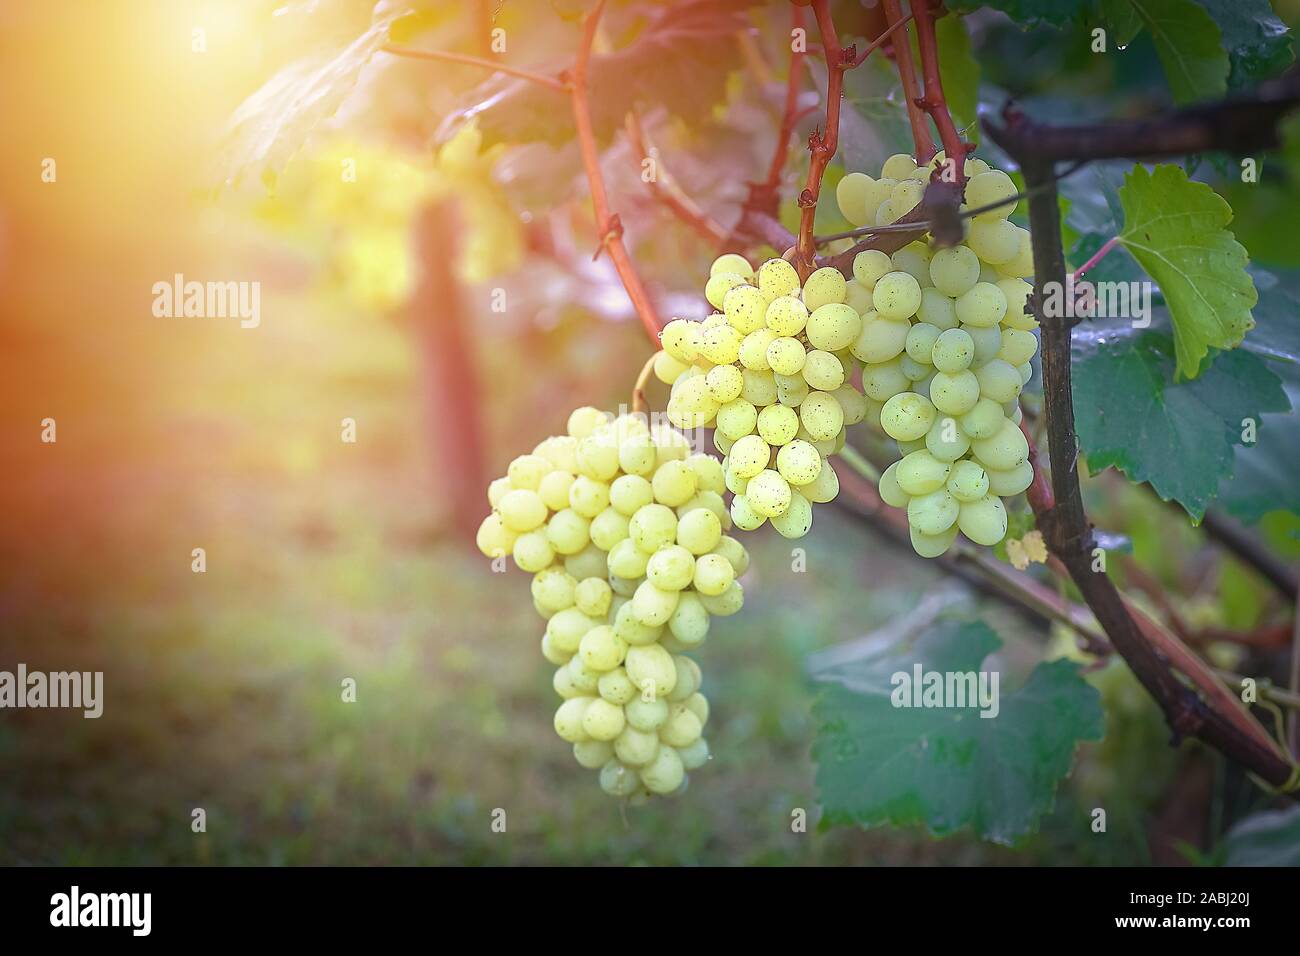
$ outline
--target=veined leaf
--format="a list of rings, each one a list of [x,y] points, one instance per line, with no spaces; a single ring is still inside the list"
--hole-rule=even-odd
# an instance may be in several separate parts
[[[1120,241],[1158,285],[1170,308],[1176,349],[1178,378],[1194,378],[1210,348],[1229,349],[1236,347],[1253,324],[1251,312],[1258,296],[1246,267],[1247,253],[1226,228],[1233,215],[1226,201],[1204,184],[1189,181],[1181,168],[1162,164],[1150,172],[1139,164],[1127,176],[1118,193],[1125,213],[1125,225]]]
[[[1260,81],[1283,71],[1294,59],[1292,37],[1286,26],[1274,12],[1268,0],[1198,0],[1220,29],[1223,44],[1230,61],[1229,87],[1235,89],[1254,86]]]
[[[1129,0],[1153,40],[1176,103],[1184,103],[1219,96],[1226,90],[1230,59],[1221,44],[1220,30],[1211,16],[1192,0]]]

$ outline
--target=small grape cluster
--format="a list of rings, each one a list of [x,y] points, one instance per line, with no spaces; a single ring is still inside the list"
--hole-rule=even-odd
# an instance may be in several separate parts
[[[666,413],[674,424],[687,429],[715,426],[714,443],[722,454],[726,487],[733,495],[729,511],[737,528],[753,531],[767,521],[785,538],[798,538],[808,533],[812,524],[812,504],[832,501],[839,492],[838,476],[826,460],[844,447],[846,428],[863,420],[869,406],[851,381],[857,367],[851,350],[862,329],[861,309],[870,297],[833,267],[815,270],[802,285],[795,267],[783,259],[769,259],[755,271],[745,258],[729,253],[713,262],[704,295],[718,311],[698,323],[676,318],[664,328],[654,368],[657,377],[672,387]]]
[[[565,435],[548,438],[510,464],[506,475],[490,483],[488,497],[493,510],[481,524],[476,541],[482,553],[497,560],[511,554],[519,568],[532,574],[533,605],[547,622],[541,644],[544,657],[556,667],[552,685],[563,700],[553,719],[558,736],[571,743],[579,765],[599,771],[600,785],[608,794],[632,798],[680,792],[688,772],[709,760],[709,748],[702,732],[709,715],[698,664],[684,653],[699,647],[708,634],[711,617],[735,614],[745,599],[738,579],[750,564],[746,549],[726,532],[733,526],[722,496],[725,486],[722,464],[707,454],[692,454],[688,438],[666,424],[651,424],[639,412],[617,417],[585,406],[571,413]]]
[[[849,350],[863,363],[861,380],[872,418],[897,444],[902,457],[882,474],[878,490],[886,504],[907,510],[913,547],[921,556],[938,557],[950,547],[959,531],[977,544],[992,545],[1004,539],[1008,518],[1002,498],[1022,493],[1033,480],[1027,442],[1020,429],[1019,394],[1032,375],[1031,358],[1037,353],[1036,321],[1024,312],[1033,268],[1028,231],[1008,221],[1018,191],[1009,176],[977,159],[967,159],[964,210],[988,209],[971,217],[963,243],[936,251],[919,239],[890,255],[875,249],[858,254],[853,263],[855,298],[867,303],[860,334]],[[887,159],[878,180],[859,172],[846,175],[837,186],[837,198],[843,216],[856,225],[892,223],[915,207],[942,155],[921,168],[905,153]]]

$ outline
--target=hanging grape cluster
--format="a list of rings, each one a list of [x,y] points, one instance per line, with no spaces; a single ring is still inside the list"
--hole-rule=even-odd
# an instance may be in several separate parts
[[[519,568],[533,575],[532,601],[546,623],[541,652],[556,668],[552,685],[562,699],[553,724],[583,767],[598,770],[601,788],[612,795],[627,797],[680,792],[688,772],[706,763],[710,751],[702,732],[710,714],[698,664],[686,654],[705,641],[712,617],[737,613],[745,596],[738,580],[750,563],[745,547],[726,533],[733,526],[723,499],[724,475],[717,458],[692,452],[687,437],[666,425],[650,425],[642,414],[615,416],[585,406],[571,413],[565,435],[547,438],[530,453],[512,460],[506,475],[490,483],[488,497],[493,510],[481,524],[476,541],[482,553],[499,561],[510,555]]]
[[[964,210],[982,210],[970,218],[962,244],[933,251],[925,241],[914,241],[891,256],[876,250],[859,253],[853,264],[855,299],[866,303],[861,331],[850,352],[863,363],[861,379],[872,418],[897,445],[902,458],[883,472],[878,489],[884,502],[907,511],[912,543],[917,553],[930,558],[945,553],[960,532],[976,544],[994,545],[1005,537],[1008,517],[1002,499],[1023,492],[1034,479],[1026,440],[1020,429],[1019,393],[1032,376],[1031,360],[1037,350],[1036,321],[1024,312],[1033,268],[1028,231],[1008,221],[1018,191],[1009,176],[977,159],[967,159]],[[891,224],[917,206],[942,153],[928,166],[918,167],[909,155],[899,154],[886,161],[879,178],[852,172],[838,183],[837,198],[842,214],[855,225]]]

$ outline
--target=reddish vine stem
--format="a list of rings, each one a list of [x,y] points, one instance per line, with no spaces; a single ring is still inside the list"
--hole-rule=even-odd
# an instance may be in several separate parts
[[[622,238],[622,226],[618,216],[610,211],[604,180],[600,167],[587,92],[587,72],[594,39],[606,0],[600,0],[584,20],[582,36],[569,84],[575,124],[584,168],[590,186],[600,244],[595,255],[607,249],[638,316],[653,345],[658,346],[660,325],[654,308],[627,251]]]
[[[655,160],[654,174],[646,183],[654,197],[707,242],[713,245],[721,244],[727,239],[728,231],[711,217],[673,181],[662,164]],[[642,123],[634,111],[628,111],[625,121],[625,129],[633,148],[638,163],[642,163],[650,154]]]
[[[816,268],[816,249],[813,240],[813,228],[825,170],[837,150],[840,113],[844,73],[854,58],[852,50],[846,52],[840,45],[829,6],[829,0],[813,0],[813,9],[821,35],[828,75],[827,84],[825,128],[814,132],[809,139],[811,157],[807,183],[798,200],[801,211],[798,237],[794,262],[802,280]]]
[[[757,209],[775,216],[778,208],[780,178],[788,159],[789,145],[796,124],[804,113],[798,110],[798,101],[805,53],[792,45],[787,80],[786,93],[781,124],[766,179],[753,187],[751,194]],[[802,7],[792,5],[791,33],[804,29],[804,13]]]
[[[919,104],[929,115],[938,131],[947,158],[952,161],[957,185],[961,188],[965,183],[964,160],[969,147],[962,139],[954,123],[944,95],[938,53],[934,17],[928,0],[912,0],[924,86],[924,92]]]
[[[936,152],[929,128],[927,117],[920,104],[921,98],[907,30],[905,27],[901,34],[892,44],[904,94],[909,121],[913,135],[917,165],[928,163]],[[891,29],[903,22],[900,0],[883,0],[884,9]],[[926,0],[914,0],[918,7],[923,6]]]

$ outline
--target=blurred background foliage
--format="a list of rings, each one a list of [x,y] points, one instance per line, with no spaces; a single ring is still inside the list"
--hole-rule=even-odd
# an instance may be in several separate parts
[[[1065,637],[967,591],[847,517],[828,512],[807,542],[807,574],[793,570],[789,544],[769,533],[752,534],[746,610],[719,626],[704,652],[714,760],[681,799],[626,811],[602,794],[551,732],[552,689],[536,646],[541,632],[519,574],[497,576],[465,544],[461,526],[486,508],[454,475],[490,475],[560,426],[572,406],[623,404],[649,350],[607,257],[592,261],[594,224],[565,97],[472,67],[398,59],[375,50],[386,41],[484,56],[491,26],[505,29],[505,63],[551,71],[565,66],[576,44],[581,2],[392,3],[134,0],[135,14],[61,1],[8,8],[0,16],[0,104],[10,141],[0,155],[0,280],[3,284],[5,522],[0,544],[0,667],[105,670],[108,702],[98,722],[66,712],[6,712],[0,722],[0,859],[7,863],[288,863],[1137,864],[1246,860],[1294,822],[1255,819],[1236,845],[1227,835],[1268,800],[1236,771],[1192,744],[1172,749],[1160,715],[1119,661],[1087,675],[1105,704],[1105,739],[1084,745],[1039,832],[1010,850],[963,833],[938,841],[915,829],[817,830],[809,654],[868,635],[979,614],[1002,636],[998,665],[1022,678],[1040,658],[1073,654]],[[748,182],[764,178],[784,98],[789,5],[721,1],[639,48],[665,4],[611,3],[597,52],[618,55],[591,90],[609,190],[637,263],[664,315],[702,316],[701,281],[715,250],[656,203],[620,124],[634,103],[665,173],[725,226],[737,220]],[[1140,115],[1171,101],[1150,36],[1102,56],[1089,52],[1089,20],[1027,28],[984,8],[943,23],[966,123],[1013,97],[1033,115],[1078,119]],[[1086,484],[1093,520],[1126,539],[1116,573],[1128,585],[1155,580],[1179,595],[1175,611],[1200,630],[1262,628],[1287,610],[1259,578],[1113,470]],[[1234,203],[1236,233],[1285,292],[1300,250],[1283,225],[1300,194],[1283,157],[1263,157],[1261,185],[1234,183],[1229,159],[1187,162]],[[827,179],[875,167],[907,142],[896,78],[882,56],[849,75],[841,152]],[[149,288],[173,275],[262,283],[262,323],[152,317]],[[1070,227],[1086,239],[1106,192],[1100,172],[1069,180]],[[792,222],[817,108],[800,119],[782,183],[782,220]],[[1280,674],[1285,651],[1215,642],[1210,652],[1225,668]],[[1287,557],[1300,552],[1295,511],[1258,513],[1256,531]],[[315,93],[268,126],[264,109],[301,77],[321,78]],[[800,106],[817,107],[825,72],[811,55]],[[860,37],[866,4],[841,0],[836,22]],[[476,440],[451,442],[448,420],[471,420]],[[36,442],[44,416],[58,419],[58,445]],[[340,680],[357,679],[358,703],[340,703]],[[57,183],[39,181],[41,158],[58,160]],[[341,419],[356,419],[358,442],[339,442]],[[809,833],[791,832],[793,809],[809,811]],[[1108,833],[1090,832],[1094,807],[1107,809]],[[189,830],[194,807],[208,811],[207,834]],[[194,547],[207,549],[207,573],[190,572]],[[817,229],[845,227],[826,202]],[[495,807],[507,809],[508,833],[489,829]],[[938,593],[930,620],[907,617]],[[1300,4],[1284,2],[1276,13],[1295,24]]]

